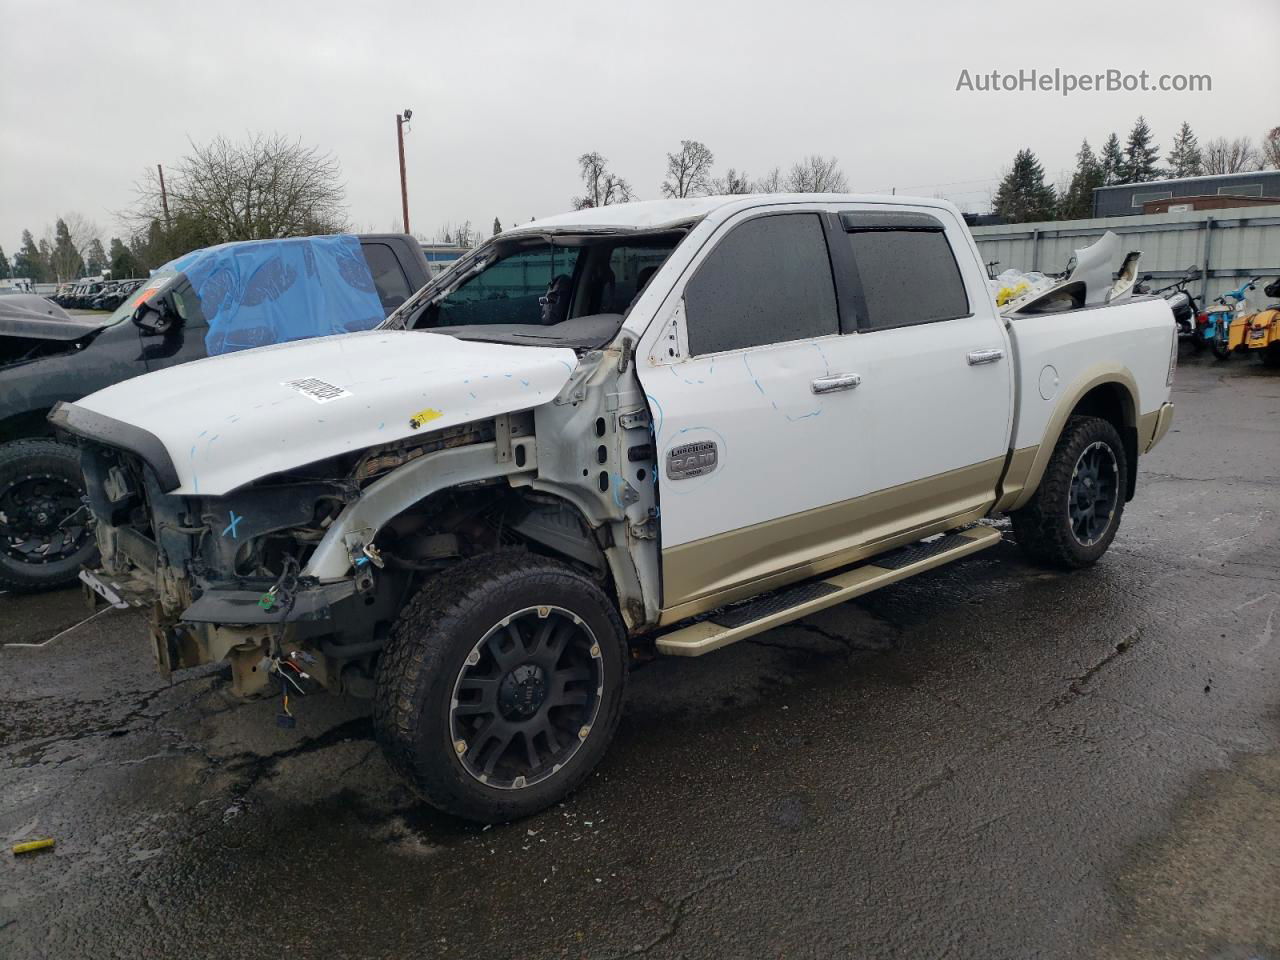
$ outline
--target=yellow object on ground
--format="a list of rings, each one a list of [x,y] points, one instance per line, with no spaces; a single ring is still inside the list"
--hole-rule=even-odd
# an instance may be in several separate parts
[[[45,837],[21,842],[15,845],[12,849],[13,854],[18,855],[53,848],[55,845],[55,839],[51,837]]]

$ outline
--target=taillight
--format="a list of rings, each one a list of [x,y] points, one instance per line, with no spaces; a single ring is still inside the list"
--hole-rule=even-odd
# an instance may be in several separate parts
[[[1196,316],[1196,324],[1201,327],[1208,326],[1208,318],[1207,313],[1201,312]]]

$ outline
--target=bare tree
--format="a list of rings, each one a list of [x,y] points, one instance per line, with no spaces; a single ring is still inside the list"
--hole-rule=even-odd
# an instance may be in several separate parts
[[[1280,171],[1280,125],[1268,131],[1263,140],[1262,149],[1263,160],[1265,165]]]
[[[627,181],[608,170],[607,161],[600,153],[592,151],[581,155],[578,159],[580,174],[585,188],[583,196],[573,198],[572,203],[575,209],[580,209],[605,206],[629,201],[633,199],[633,192]]]
[[[678,153],[667,153],[667,176],[661,187],[663,196],[671,198],[684,198],[708,192],[710,185],[710,172],[714,157],[711,151],[702,142],[682,139]]]
[[[754,192],[754,187],[745,171],[739,171],[731,166],[723,177],[711,179],[709,186],[710,192],[715,195],[729,195],[748,194]]]
[[[1207,141],[1201,149],[1203,174],[1215,175],[1254,171],[1263,169],[1263,159],[1248,136],[1231,139],[1220,137]]]
[[[786,181],[786,189],[795,193],[835,193],[848,191],[847,179],[839,167],[836,157],[824,158],[816,153],[793,165]]]
[[[73,245],[82,258],[88,261],[89,250],[96,240],[101,247],[101,229],[97,223],[77,212],[70,212],[63,215],[62,219],[66,224]]]
[[[781,193],[786,189],[786,182],[780,168],[776,166],[756,181],[751,192],[760,193]]]
[[[220,136],[205,144],[191,143],[191,153],[165,172],[171,223],[203,242],[266,239],[341,231],[346,228],[345,193],[338,161],[331,155],[278,134],[256,134],[239,143]],[[139,198],[131,218],[140,225],[164,220],[158,176],[150,170],[138,185]]]

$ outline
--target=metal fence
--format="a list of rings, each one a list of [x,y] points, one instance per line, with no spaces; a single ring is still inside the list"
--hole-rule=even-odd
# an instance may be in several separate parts
[[[1061,272],[1076,249],[1090,245],[1109,229],[1125,239],[1124,250],[1142,250],[1140,274],[1152,276],[1152,287],[1184,275],[1193,264],[1200,277],[1198,296],[1212,298],[1238,286],[1247,278],[1260,275],[1270,280],[1280,276],[1280,205],[1218,210],[975,227],[972,231],[984,261],[998,261],[995,272],[1010,268],[1028,271]],[[1264,298],[1260,286],[1250,297],[1257,306]]]

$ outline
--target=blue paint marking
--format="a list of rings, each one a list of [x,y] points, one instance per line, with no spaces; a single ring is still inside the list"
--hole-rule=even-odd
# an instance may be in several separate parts
[[[658,418],[653,428],[655,440],[660,435],[665,417],[663,409],[657,398],[650,394],[646,394],[646,398],[651,405],[657,410]]]
[[[239,516],[233,511],[229,511],[230,522],[226,528],[221,532],[223,536],[230,534],[233,539],[238,539],[237,527],[239,522],[244,518]]]
[[[772,409],[778,412],[783,412],[776,401],[769,396],[760,381],[754,374],[750,367],[748,355],[742,355],[745,369],[762,396],[770,402]],[[819,406],[815,409],[800,416],[783,413],[787,421],[793,423],[808,419],[820,415],[823,407]],[[810,343],[812,347],[817,351],[822,358],[828,375],[830,370],[824,353],[816,343]]]

